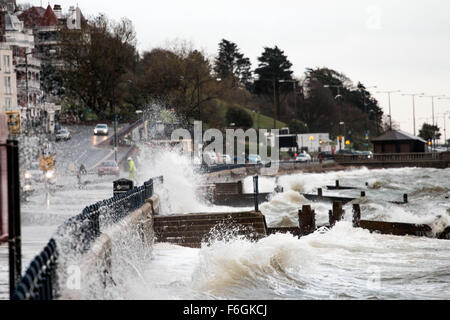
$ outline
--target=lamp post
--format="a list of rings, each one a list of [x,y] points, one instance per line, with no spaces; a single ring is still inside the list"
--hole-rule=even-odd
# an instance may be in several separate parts
[[[434,128],[435,124],[434,107],[434,99],[437,98],[441,98],[444,96],[442,95],[431,95],[427,96],[425,95],[421,95],[418,97],[425,98],[431,98],[432,106],[432,125]],[[435,147],[435,134],[433,133],[432,142],[432,146],[434,150]]]
[[[264,79],[258,78],[260,79],[256,79],[256,81],[268,81],[272,83],[273,85],[273,96],[274,100],[273,102],[274,106],[273,119],[273,127],[275,130],[277,126],[276,123],[277,119],[276,104],[276,84],[275,86],[276,81],[280,81],[281,80],[271,79]]]
[[[362,86],[359,90],[361,92],[363,100],[363,105],[366,115],[366,132],[365,136],[366,140],[366,144],[367,150],[369,150],[369,146],[368,141],[369,137],[368,120],[369,119],[367,107],[365,101],[365,97]],[[377,86],[373,86],[369,87],[365,87],[364,89],[368,89],[377,88]]]
[[[444,140],[444,144],[447,145],[446,127],[446,122],[447,116],[448,114],[449,116],[450,112],[444,112]],[[450,98],[448,97],[439,97],[438,100],[449,100],[450,102]]]
[[[417,96],[421,96],[425,94],[423,93],[419,93],[421,94],[402,94],[402,96],[410,96],[412,97],[413,109],[413,131],[415,137],[416,135],[416,130],[415,113],[415,97]]]
[[[293,87],[294,103],[294,109],[296,113],[297,111],[297,104],[296,100],[297,102],[296,95],[296,87],[297,81],[295,80],[278,80],[279,83],[286,83],[290,82],[293,83]]]
[[[342,98],[342,97],[340,93],[340,89],[345,87],[341,86],[343,85],[325,85],[322,87],[327,88],[337,88],[337,94],[334,99],[338,101],[338,99]],[[342,120],[341,112],[341,108],[337,108],[339,109],[339,122],[343,121]],[[340,149],[341,147],[341,142],[340,144]]]
[[[392,90],[390,91],[377,91],[377,93],[386,93],[388,94],[389,110],[389,127],[391,131],[392,129],[392,122],[391,105],[391,93],[398,93],[402,91],[400,90]]]
[[[31,118],[31,114],[29,106],[29,97],[28,90],[29,92],[28,79],[28,55],[34,54],[34,50],[29,51],[31,52],[25,52],[25,71],[26,75],[25,79],[26,87],[26,105],[27,123],[27,129],[31,128],[30,127]]]

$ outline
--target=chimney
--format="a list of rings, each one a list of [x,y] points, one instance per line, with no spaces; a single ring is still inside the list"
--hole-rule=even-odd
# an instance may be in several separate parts
[[[62,19],[62,10],[60,5],[55,4],[53,10],[55,14],[55,15],[58,19]]]

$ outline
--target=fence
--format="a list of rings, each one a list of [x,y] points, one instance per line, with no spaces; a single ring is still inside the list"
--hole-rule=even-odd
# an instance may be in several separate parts
[[[364,155],[336,155],[335,157],[337,162],[399,162],[422,161],[438,161],[447,160],[449,157],[448,153],[396,153],[394,154],[375,154],[370,158]]]
[[[25,274],[19,282],[11,299],[18,300],[50,300],[58,296],[59,290],[57,283],[57,275],[58,259],[59,255],[58,248],[62,246],[72,252],[81,254],[86,252],[100,235],[102,229],[116,223],[138,208],[144,205],[145,201],[153,196],[154,188],[154,182],[161,182],[163,177],[157,177],[146,182],[141,186],[133,189],[106,200],[101,201],[84,209],[81,214],[71,218],[58,228],[57,234],[65,243],[58,245],[54,239],[51,239],[49,243],[38,256],[34,258]]]

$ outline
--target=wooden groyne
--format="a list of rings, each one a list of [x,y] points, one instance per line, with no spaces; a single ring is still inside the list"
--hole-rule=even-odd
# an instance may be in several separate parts
[[[258,240],[269,235],[279,233],[289,233],[295,236],[300,237],[313,233],[319,228],[324,227],[332,228],[338,221],[342,220],[345,212],[340,201],[335,201],[332,208],[329,212],[329,223],[322,226],[316,226],[315,214],[310,205],[304,205],[298,213],[298,227],[284,227],[268,228],[264,215],[257,211],[229,213],[210,213],[167,216],[154,216],[154,234],[156,242],[166,242],[186,247],[199,248],[202,243],[207,243],[212,239],[221,239],[230,236],[243,236],[251,240]],[[433,234],[431,226],[420,224],[361,220],[361,212],[359,204],[353,204],[353,227],[362,228],[380,234],[400,236],[416,236],[450,240],[450,226],[438,234]]]
[[[332,202],[339,201],[343,203],[344,204],[346,204],[359,198],[344,197],[340,196],[324,196],[322,188],[318,188],[317,194],[309,194],[301,193],[305,198],[314,202]],[[409,203],[408,202],[408,195],[404,193],[402,201],[387,201],[390,203],[400,205]],[[361,191],[360,193],[360,197],[366,197],[366,191]],[[349,188],[355,189],[357,188],[350,187],[346,187]]]
[[[210,201],[213,205],[236,207],[251,207],[255,205],[255,203],[261,204],[269,200],[269,196],[273,193],[261,193],[257,192],[249,193],[243,193],[243,184],[241,180],[236,182],[217,183],[207,186],[203,186],[198,188],[198,194],[206,195],[206,199]],[[255,190],[258,188],[254,185]]]
[[[251,211],[249,212],[221,213],[210,213],[188,214],[168,216],[154,216],[154,229],[155,242],[166,242],[183,246],[195,248],[199,248],[202,242],[207,242],[215,238],[219,239],[228,236],[230,231],[235,236],[244,236],[249,239],[253,240],[257,240],[267,235],[267,230],[265,218],[260,212]]]

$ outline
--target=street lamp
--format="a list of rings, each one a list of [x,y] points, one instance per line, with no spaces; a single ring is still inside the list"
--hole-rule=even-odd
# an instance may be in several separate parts
[[[294,109],[296,113],[297,111],[297,104],[296,100],[297,102],[296,95],[296,88],[297,80],[278,80],[279,83],[286,83],[290,82],[293,83],[293,87],[294,103]]]
[[[432,106],[432,125],[435,126],[434,108],[434,98],[441,98],[445,96],[441,95],[431,95],[427,96],[425,95],[421,95],[418,97],[425,98],[431,98]],[[434,133],[432,139],[433,143],[432,147],[435,148],[435,135]]]
[[[402,94],[402,96],[410,96],[412,97],[413,107],[413,128],[414,136],[416,136],[416,130],[415,113],[415,97],[418,96],[423,96],[424,94],[425,93],[422,93],[418,94]]]
[[[445,146],[447,144],[446,127],[446,123],[447,115],[450,114],[450,112],[444,112],[444,142]],[[449,100],[450,102],[450,98],[448,97],[439,97],[438,100]]]
[[[256,81],[268,81],[272,83],[273,85],[273,96],[274,100],[273,102],[274,106],[273,119],[273,126],[275,130],[277,126],[276,123],[277,119],[276,104],[276,88],[275,84],[277,80],[275,79],[264,79],[258,78],[260,79],[256,79]]]
[[[340,93],[340,89],[345,87],[341,86],[343,85],[325,85],[322,87],[327,88],[337,88],[337,94],[335,98],[335,100],[341,99],[342,97]],[[341,109],[342,108],[338,108],[339,112],[339,121],[341,121],[342,120]]]
[[[402,91],[400,90],[393,90],[391,91],[377,91],[377,93],[386,93],[388,94],[389,108],[389,121],[390,125],[389,126],[390,130],[392,130],[392,123],[391,106],[391,96],[390,98],[391,93],[397,93]]]
[[[363,105],[366,115],[366,144],[367,150],[369,150],[369,146],[368,142],[369,136],[368,122],[369,118],[367,107],[365,101],[365,96],[363,91],[363,87],[359,88],[360,93],[361,92],[363,100]],[[366,87],[364,88],[365,90],[375,88],[377,88],[377,86],[372,86],[370,87]]]

